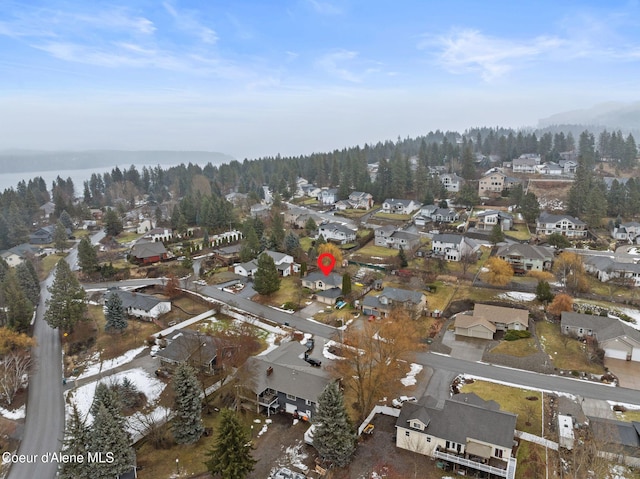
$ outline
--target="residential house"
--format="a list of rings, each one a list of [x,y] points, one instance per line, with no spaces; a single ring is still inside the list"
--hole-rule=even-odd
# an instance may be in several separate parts
[[[472,239],[459,234],[435,234],[432,239],[432,251],[435,256],[440,256],[449,261],[460,261],[461,258],[477,254],[480,249],[480,245]]]
[[[542,212],[536,221],[536,234],[542,236],[557,233],[570,238],[587,238],[587,226],[585,222],[566,214],[553,214],[546,212]]]
[[[43,218],[48,219],[54,214],[55,210],[55,205],[53,202],[49,201],[39,207],[39,209],[43,217]]]
[[[622,421],[611,419],[592,416],[588,416],[588,421],[593,437],[598,438],[597,442],[599,451],[599,456],[603,456],[614,462],[624,463],[628,466],[636,468],[640,468],[640,422],[636,421]]]
[[[494,171],[482,177],[479,181],[479,187],[478,192],[481,197],[484,197],[501,193],[505,190],[509,190],[522,182],[519,179],[507,176],[506,174],[500,171]]]
[[[564,176],[565,175],[571,175],[575,174],[578,164],[578,162],[574,159],[560,159],[558,163],[561,168],[562,168]]]
[[[224,246],[216,248],[212,252],[214,258],[226,265],[230,265],[239,260],[239,255],[241,248],[241,244],[236,244],[234,245]]]
[[[422,207],[414,219],[415,226],[425,226],[427,222],[442,223],[451,223],[459,220],[459,214],[452,208],[442,208],[436,205],[427,205]]]
[[[273,251],[265,251],[260,254],[266,254],[272,258],[280,276],[285,277],[289,276],[300,271],[300,265],[294,261],[294,258],[290,255]],[[258,268],[258,263],[257,258],[248,262],[234,265],[234,272],[242,276],[249,277],[254,275]]]
[[[611,236],[618,241],[623,241],[631,243],[636,243],[640,242],[640,223],[631,221],[631,222],[623,223],[616,227],[615,226],[611,232]]]
[[[318,229],[318,236],[322,236],[325,240],[325,241],[332,242],[339,244],[345,244],[353,242],[356,240],[356,231],[355,231],[340,223],[331,222],[320,225]]]
[[[633,328],[620,319],[570,312],[563,312],[561,316],[561,333],[582,338],[595,338],[598,343],[598,347],[604,350],[605,357],[629,361],[640,362],[640,330]]]
[[[528,174],[536,173],[536,169],[539,164],[540,166],[541,157],[536,154],[524,154],[517,158],[512,160],[512,168],[514,173],[530,173]]]
[[[246,194],[236,192],[232,192],[225,195],[225,199],[229,202],[235,207],[241,206],[242,205],[246,203],[248,199],[248,195]]]
[[[38,254],[39,248],[27,243],[22,244],[18,245],[1,252],[0,257],[11,267],[15,267],[21,264],[29,257]]]
[[[529,271],[541,271],[550,270],[554,259],[554,251],[550,248],[525,244],[515,243],[500,247],[495,255],[510,264],[516,273],[523,273]]]
[[[607,190],[610,190],[614,183],[615,181],[620,186],[626,186],[626,185],[630,178],[626,177],[604,177],[603,180],[607,188]]]
[[[29,244],[48,244],[53,243],[54,239],[56,225],[49,225],[38,229],[34,232],[29,235]],[[68,238],[72,233],[69,228],[65,228],[66,233]]]
[[[640,263],[632,262],[620,255],[610,256],[590,255],[585,257],[584,262],[584,267],[585,271],[594,275],[600,282],[606,282],[615,279],[620,283],[636,287],[640,286]]]
[[[167,341],[167,346],[157,351],[156,356],[159,359],[162,366],[172,368],[181,364],[188,364],[200,371],[208,373],[214,373],[221,365],[218,357],[222,358],[233,355],[234,351],[230,346],[225,347],[221,341],[207,334],[185,328],[171,333],[163,338]]]
[[[370,193],[355,191],[348,196],[348,201],[353,209],[361,209],[368,210],[373,207],[374,202],[373,197]]]
[[[412,251],[420,246],[421,239],[420,235],[412,233],[402,230],[395,230],[387,240],[387,247],[399,250],[402,248],[405,251]]]
[[[323,205],[333,205],[337,201],[338,189],[336,188],[323,188],[317,197],[318,201]]]
[[[250,215],[255,218],[260,218],[268,216],[270,211],[270,204],[257,203],[250,206]]]
[[[305,213],[297,216],[293,222],[293,226],[300,229],[305,228],[308,221],[312,219],[317,226],[323,223],[324,219],[318,215],[314,214],[309,214]]]
[[[562,167],[558,163],[552,162],[545,162],[536,169],[539,174],[553,176],[558,176],[562,175],[564,171]]]
[[[335,305],[338,301],[343,299],[341,287],[334,287],[316,293],[315,297],[318,302],[331,306]]]
[[[513,226],[513,215],[510,214],[503,211],[495,210],[486,210],[477,214],[477,218],[476,229],[481,230],[492,230],[496,224],[500,226],[502,231],[509,231]]]
[[[362,303],[363,314],[376,317],[388,317],[391,311],[395,308],[400,308],[409,313],[410,316],[414,319],[425,313],[427,305],[426,297],[422,292],[390,287],[385,287],[381,293],[377,296],[369,295],[364,296]]]
[[[244,277],[250,277],[254,276],[258,268],[257,262],[255,259],[244,263],[233,264],[233,271],[234,273]]]
[[[301,187],[300,188],[305,196],[313,198],[317,198],[320,194],[322,189],[312,184],[304,184],[306,185],[301,185]]]
[[[515,477],[516,461],[512,458],[517,415],[508,412],[500,411],[496,402],[481,403],[481,400],[470,400],[466,394],[463,400],[448,399],[439,400],[431,396],[426,396],[416,403],[407,402],[403,404],[396,423],[396,446],[400,448],[453,464],[454,469],[459,465],[476,470],[481,474],[509,478]]]
[[[152,230],[154,227],[152,220],[147,218],[148,219],[142,219],[138,224],[136,228],[136,233],[139,234],[144,234]]]
[[[454,322],[455,334],[461,336],[488,339],[493,339],[494,335],[496,331],[519,330],[527,330],[529,325],[528,316],[528,310],[524,310],[512,308],[495,306],[483,304],[475,304],[474,309],[472,314],[457,314]]]
[[[335,202],[333,206],[334,206],[335,210],[340,211],[344,211],[348,209],[352,209],[352,206],[349,200],[340,200]]]
[[[324,368],[313,366],[305,360],[309,353],[306,346],[296,341],[284,343],[276,349],[264,355],[250,357],[245,364],[244,368],[252,378],[250,382],[250,391],[242,393],[244,399],[255,405],[257,412],[265,412],[269,415],[276,412],[281,411],[300,416],[309,420],[313,420],[318,396],[332,380]]]
[[[173,237],[173,233],[171,229],[163,228],[153,228],[145,233],[143,237],[145,239],[154,242],[167,242],[171,241]]]
[[[382,211],[386,213],[402,215],[408,215],[420,207],[420,204],[413,201],[414,200],[396,199],[385,199],[382,205]]]
[[[341,288],[342,284],[342,275],[332,272],[326,276],[321,272],[316,271],[308,274],[308,275],[302,278],[302,286],[315,291],[322,291],[334,288]]]
[[[125,310],[129,316],[150,321],[157,318],[162,315],[171,311],[172,306],[170,301],[147,294],[124,290],[117,288],[110,288],[104,295],[105,304],[113,293],[119,296]]]
[[[447,173],[441,174],[439,176],[440,181],[447,191],[456,193],[460,191],[461,188],[464,183],[464,179],[456,174],[454,173]]]
[[[148,264],[157,262],[168,259],[168,252],[163,243],[162,242],[138,241],[132,248],[129,254],[130,261],[139,264]]]
[[[386,247],[389,239],[396,230],[394,226],[390,225],[386,225],[375,229],[374,232],[374,246],[381,246]]]

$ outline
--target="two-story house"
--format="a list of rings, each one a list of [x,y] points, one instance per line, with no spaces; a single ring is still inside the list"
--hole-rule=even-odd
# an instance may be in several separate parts
[[[521,182],[519,179],[507,176],[506,174],[500,171],[494,171],[484,176],[479,180],[478,193],[481,197],[485,197],[499,194],[504,190],[509,190]]]
[[[435,234],[432,239],[432,250],[434,255],[450,261],[460,261],[461,258],[478,253],[480,249],[480,245],[472,239],[459,234],[448,234]]]
[[[551,214],[547,212],[542,212],[536,221],[536,234],[543,236],[557,233],[570,238],[587,238],[587,226],[585,222],[566,214]]]
[[[459,220],[459,214],[452,208],[442,208],[436,205],[427,205],[422,207],[414,219],[415,226],[425,226],[428,222],[443,223],[451,223]]]
[[[512,160],[512,168],[514,173],[527,173],[531,174],[536,172],[537,168],[541,161],[541,157],[536,154],[524,154],[517,158]]]
[[[393,198],[384,200],[382,207],[382,211],[386,213],[402,215],[406,215],[410,214],[418,208],[420,207],[420,204],[413,201],[414,200],[398,199],[394,199]]]
[[[267,250],[260,254],[266,254],[272,258],[280,276],[285,277],[289,276],[300,271],[300,265],[294,261],[293,256],[283,253]],[[234,273],[242,276],[249,277],[254,276],[258,268],[258,263],[257,259],[255,259],[245,263],[234,264],[233,269]]]
[[[169,254],[166,248],[162,242],[154,242],[150,240],[141,239],[133,245],[129,254],[129,261],[138,264],[148,264],[162,261],[168,259]]]
[[[170,241],[173,237],[173,233],[171,229],[163,228],[153,228],[145,233],[143,237],[145,239],[154,242],[166,242]]]
[[[513,225],[513,215],[504,211],[494,210],[486,210],[477,214],[477,218],[476,229],[481,230],[492,230],[495,225],[500,225],[502,231],[509,231]]]
[[[633,243],[638,243],[640,240],[640,223],[636,222],[626,222],[628,223],[623,223],[618,226],[613,228],[611,232],[611,236],[617,241],[623,241]]]
[[[409,314],[414,319],[425,313],[427,305],[427,298],[422,292],[390,287],[385,287],[381,293],[377,296],[369,295],[364,296],[362,303],[363,314],[376,317],[387,317],[394,308],[400,308]]]
[[[516,273],[523,273],[529,271],[539,271],[550,270],[554,259],[554,251],[550,248],[525,244],[516,243],[503,246],[498,249],[496,256],[508,262]]]
[[[320,225],[318,229],[318,236],[322,236],[326,241],[341,244],[345,244],[353,242],[356,240],[356,233],[355,231],[340,223],[331,222]]]
[[[439,175],[440,181],[447,191],[456,193],[460,191],[461,188],[464,183],[464,179],[456,174],[454,173],[445,173]]]
[[[251,379],[242,394],[244,399],[254,404],[257,412],[263,412],[268,415],[282,410],[290,414],[295,414],[313,421],[318,396],[331,381],[329,374],[323,367],[315,367],[305,360],[308,354],[307,347],[296,341],[285,343],[266,354],[250,357],[243,368]]]
[[[499,404],[493,401],[485,402],[475,395],[459,394],[450,399],[439,400],[431,396],[426,396],[416,403],[404,402],[396,423],[396,446],[400,448],[453,464],[463,465],[491,477],[515,477],[516,461],[512,458],[517,415],[499,410]]]
[[[369,193],[357,191],[353,191],[349,196],[348,201],[352,209],[360,209],[369,210],[374,205],[373,196]]]
[[[338,189],[334,188],[327,188],[321,190],[317,197],[319,202],[324,205],[333,205],[337,201]]]
[[[38,229],[34,232],[29,235],[29,244],[48,244],[53,243],[55,233],[56,225],[49,225]],[[69,228],[65,228],[66,233],[68,238],[72,233]]]
[[[374,245],[377,246],[387,247],[387,243],[392,234],[396,231],[395,227],[391,225],[387,225],[376,228],[374,231]]]
[[[176,366],[182,364],[188,364],[200,371],[210,374],[213,373],[222,365],[218,358],[222,358],[228,355],[233,355],[235,351],[231,346],[226,345],[220,340],[208,334],[203,333],[185,328],[171,333],[165,337],[167,346],[157,351],[156,356],[160,361],[161,365],[172,369]]]

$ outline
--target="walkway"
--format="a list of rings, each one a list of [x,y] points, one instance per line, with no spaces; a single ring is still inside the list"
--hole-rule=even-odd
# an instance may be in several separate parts
[[[538,436],[527,433],[522,431],[516,430],[515,432],[515,436],[523,440],[537,444],[556,451],[558,450],[558,443],[554,442]]]

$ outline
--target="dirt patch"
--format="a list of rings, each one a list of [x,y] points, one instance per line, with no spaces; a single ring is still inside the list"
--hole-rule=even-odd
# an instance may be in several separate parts
[[[562,210],[567,200],[569,192],[573,183],[571,180],[563,181],[530,180],[528,187],[528,192],[533,192],[540,202],[541,208],[553,211],[554,210]]]

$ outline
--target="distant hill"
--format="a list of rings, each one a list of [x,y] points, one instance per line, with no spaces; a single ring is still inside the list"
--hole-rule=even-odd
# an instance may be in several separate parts
[[[575,110],[556,114],[544,119],[540,119],[537,127],[541,130],[552,129],[559,126],[566,131],[566,126],[571,125],[577,128],[578,124],[584,126],[583,129],[588,129],[596,134],[598,130],[606,129],[610,131],[622,130],[625,133],[633,133],[635,137],[640,130],[640,102],[628,103],[610,102],[597,105],[589,109]]]
[[[191,151],[130,151],[108,150],[70,151],[0,150],[0,170],[6,173],[34,172],[79,169],[86,169],[94,167],[103,167],[118,166],[122,169],[132,165],[175,165],[180,163],[205,165],[209,162],[214,165],[230,162],[236,158],[219,152]]]

